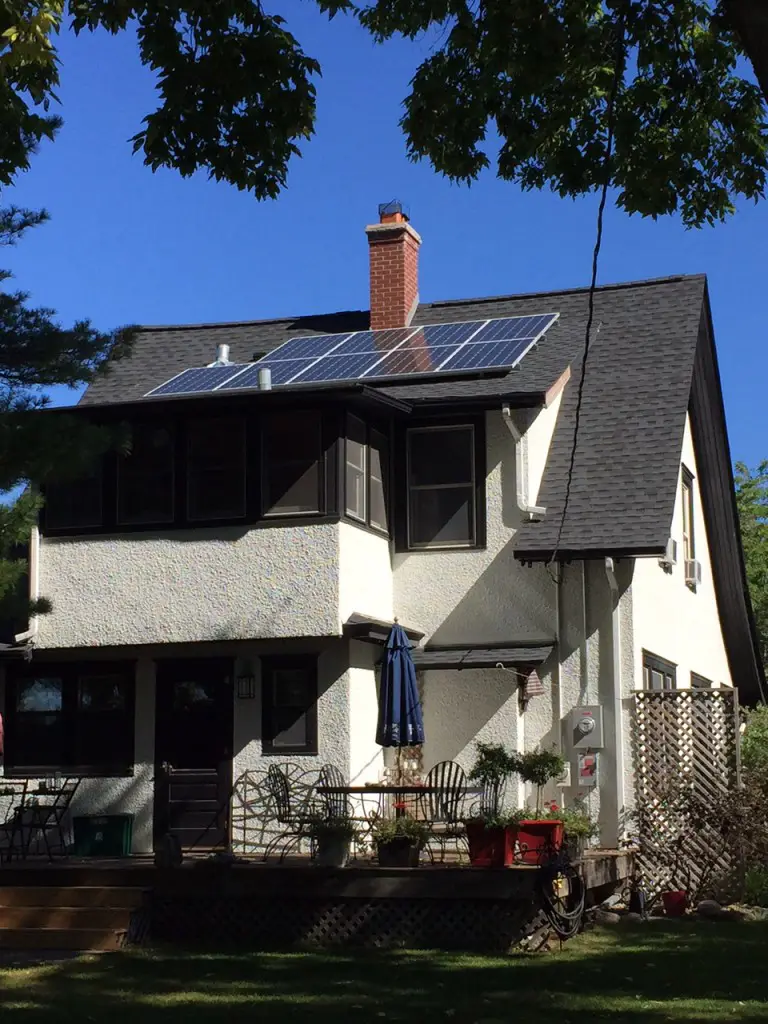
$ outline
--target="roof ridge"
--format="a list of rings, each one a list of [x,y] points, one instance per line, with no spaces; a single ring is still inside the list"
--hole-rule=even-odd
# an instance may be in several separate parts
[[[340,310],[332,312],[312,313],[298,315],[249,320],[206,322],[173,324],[139,325],[137,329],[142,332],[193,330],[256,326],[285,323],[297,321],[346,316],[357,316],[369,314],[369,310]]]

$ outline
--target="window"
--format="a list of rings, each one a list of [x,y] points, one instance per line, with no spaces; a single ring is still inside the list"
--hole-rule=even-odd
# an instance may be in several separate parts
[[[86,774],[115,775],[129,774],[132,769],[134,754],[134,666],[74,665],[23,670],[8,679],[6,690],[6,741],[5,768],[11,774],[40,774],[55,770],[69,770]]]
[[[366,424],[356,417],[349,415],[347,419],[346,458],[346,511],[349,516],[363,522],[367,522],[367,483],[368,453]]]
[[[709,689],[713,687],[713,684],[712,680],[705,677],[694,672],[691,672],[691,687],[695,689]]]
[[[189,423],[187,433],[187,519],[194,521],[224,519],[244,517],[246,510],[246,460],[245,423],[241,417],[220,417],[222,418],[197,420]]]
[[[408,505],[407,520],[407,547],[412,548],[446,548],[475,546],[477,538],[475,430],[473,424],[460,426],[412,428],[407,431],[406,444]]]
[[[273,414],[265,419],[262,434],[263,442],[262,513],[267,516],[291,515],[321,512],[321,493],[322,479],[321,466],[322,452],[321,419],[317,412],[289,412]]]
[[[77,480],[53,481],[45,487],[45,523],[49,529],[68,529],[94,527],[101,524],[103,515],[102,498],[102,470],[100,464],[92,473]]]
[[[172,522],[174,517],[174,437],[171,428],[165,425],[143,423],[134,425],[132,432],[131,453],[118,459],[118,495],[117,518],[119,524],[156,524]]]
[[[368,426],[355,416],[349,415],[347,419],[345,452],[345,510],[347,516],[383,532],[388,532],[389,448],[388,436],[381,431]]]
[[[676,689],[676,666],[670,662],[644,651],[643,656],[643,686],[645,690],[656,691],[672,690]]]
[[[314,657],[302,658],[262,658],[262,749],[264,753],[317,753],[317,663]]]
[[[695,559],[694,529],[693,484],[694,479],[690,471],[683,467],[682,472],[682,505],[683,527],[683,557],[686,562]]]

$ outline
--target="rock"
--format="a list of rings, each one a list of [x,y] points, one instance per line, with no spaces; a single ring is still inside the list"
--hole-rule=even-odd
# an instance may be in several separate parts
[[[696,907],[696,914],[701,917],[712,919],[725,919],[731,916],[717,901],[710,899],[700,900]]]
[[[646,920],[641,914],[633,912],[628,912],[622,916],[622,922],[632,924],[640,923]]]
[[[594,914],[595,923],[602,925],[616,925],[620,923],[622,919],[621,915],[611,911],[598,908]]]

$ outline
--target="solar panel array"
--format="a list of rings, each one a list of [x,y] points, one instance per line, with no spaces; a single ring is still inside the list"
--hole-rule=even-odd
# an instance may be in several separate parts
[[[148,393],[148,397],[257,389],[260,370],[270,369],[272,386],[377,380],[454,373],[472,374],[513,369],[559,316],[556,312],[537,315],[402,328],[293,338],[255,362],[187,369]]]

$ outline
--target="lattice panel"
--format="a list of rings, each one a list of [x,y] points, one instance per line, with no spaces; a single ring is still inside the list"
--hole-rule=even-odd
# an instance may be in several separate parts
[[[734,855],[726,849],[719,833],[705,824],[689,828],[669,800],[670,781],[688,790],[703,804],[711,803],[729,793],[738,782],[738,695],[735,689],[703,690],[690,689],[673,691],[645,691],[636,694],[633,721],[633,742],[636,806],[644,810],[639,819],[639,852],[637,860],[647,891],[658,892],[670,885],[672,871],[663,852],[680,835],[684,833],[679,875],[689,875],[696,889],[707,882],[707,875],[726,873],[734,867]]]
[[[538,909],[529,896],[526,900],[373,898],[319,901],[311,899],[266,900],[262,897],[225,896],[195,897],[189,895],[170,897],[156,894],[152,900],[151,935],[153,940],[216,943],[233,943],[259,949],[274,949],[312,946],[324,948],[346,946],[373,948],[412,948],[505,951],[522,937]]]

